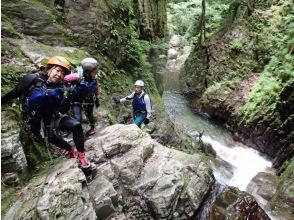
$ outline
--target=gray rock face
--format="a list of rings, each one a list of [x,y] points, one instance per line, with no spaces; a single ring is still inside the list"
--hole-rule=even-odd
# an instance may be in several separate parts
[[[25,0],[21,1],[6,1],[3,5],[3,11],[5,11],[5,15],[9,17],[12,24],[15,29],[19,32],[29,35],[34,36],[38,36],[38,39],[49,44],[55,44],[62,43],[63,36],[67,34],[66,30],[61,25],[57,24],[58,15],[54,14],[53,10],[40,2],[36,1],[30,1]]]
[[[218,184],[214,186],[212,191],[208,198],[197,214],[196,219],[241,219],[267,220],[271,220],[268,216],[259,206],[252,196],[245,192],[241,191],[234,187],[222,186]]]
[[[121,195],[123,204],[125,204],[128,218],[139,218],[149,213],[154,213],[154,217],[159,218],[171,218],[175,210],[179,210],[178,216],[192,216],[195,212],[212,185],[214,181],[210,170],[197,155],[190,155],[171,149],[164,147],[151,139],[149,135],[143,132],[135,125],[115,125],[103,129],[97,137],[86,142],[86,146],[90,149],[89,155],[94,163],[98,164],[100,175],[104,173],[112,183],[115,190]],[[115,207],[113,199],[110,199]]]
[[[209,194],[214,183],[214,178],[211,170],[198,154],[191,155],[172,149],[163,146],[151,139],[149,135],[141,130],[135,124],[125,125],[116,124],[103,129],[86,142],[87,153],[89,158],[97,166],[97,175],[91,182],[87,184],[85,177],[74,159],[65,160],[53,166],[47,178],[43,178],[28,185],[22,192],[22,196],[10,209],[4,219],[111,219],[187,219],[195,217]],[[201,210],[202,215],[216,217],[211,219],[217,219],[216,216],[248,216],[252,214],[260,219],[266,216],[254,200],[247,194],[232,188],[226,189],[216,190],[216,196],[208,206],[206,214]],[[211,203],[215,209],[209,209]],[[45,180],[44,190],[42,191],[44,182]]]
[[[18,180],[17,175],[23,173],[27,167],[27,161],[21,144],[19,138],[19,134],[20,130],[19,127],[14,119],[14,115],[4,111],[5,112],[1,112],[2,125],[1,126],[1,173],[4,177],[8,175],[9,176],[13,175],[17,177],[13,178],[13,179]],[[14,184],[11,178],[4,178],[4,181],[9,185]],[[4,175],[9,172],[11,174]],[[9,180],[7,183],[5,180]]]
[[[6,215],[5,219],[56,219],[96,219],[96,215],[92,204],[90,201],[90,196],[85,183],[86,179],[82,171],[78,168],[75,160],[66,160],[54,166],[50,172],[47,179],[43,178],[35,183],[28,185],[23,191],[23,197],[12,206]],[[44,180],[45,182],[44,190],[42,192]]]
[[[118,194],[111,183],[107,178],[102,175],[92,181],[89,188],[91,195],[92,197],[93,195],[93,199],[95,202],[95,210],[99,219],[105,219],[110,215],[116,212],[114,206],[118,205]]]
[[[268,201],[272,198],[276,191],[277,190],[278,178],[277,176],[269,174],[269,173],[260,172],[253,178],[247,187],[247,189],[246,190],[251,194],[258,200],[260,204],[266,205]]]

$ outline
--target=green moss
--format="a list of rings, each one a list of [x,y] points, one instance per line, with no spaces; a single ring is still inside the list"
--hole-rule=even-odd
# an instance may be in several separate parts
[[[17,194],[17,189],[14,187],[8,187],[1,184],[1,218],[4,218],[4,216],[7,212],[11,206],[15,201],[20,198],[20,195]]]
[[[279,207],[285,209],[290,213],[294,211],[293,204],[294,192],[293,188],[294,170],[294,160],[293,157],[290,163],[282,174],[280,178],[280,180],[278,184],[277,190],[270,202],[273,208]]]
[[[29,68],[21,66],[14,66],[2,65],[1,68],[1,93],[4,94],[5,94],[13,88],[19,81],[22,77],[24,73],[27,73],[33,70]]]
[[[2,56],[4,55],[15,58],[19,60],[24,58],[23,54],[20,49],[12,45],[8,42],[4,40],[2,40],[1,43],[1,52]]]
[[[243,118],[247,123],[251,123],[257,120],[261,120],[269,115],[273,115],[277,105],[279,102],[279,97],[282,90],[293,83],[294,79],[294,66],[293,68],[294,58],[289,49],[289,45],[293,45],[293,38],[294,34],[293,27],[294,16],[287,14],[287,16],[282,15],[284,11],[290,13],[288,6],[290,2],[285,1],[282,6],[277,6],[272,8],[274,16],[272,18],[269,22],[271,25],[263,30],[266,35],[271,37],[264,39],[267,43],[270,38],[270,45],[268,49],[270,51],[271,55],[269,63],[265,66],[260,82],[252,91],[248,101],[243,109]],[[281,33],[284,36],[281,38]]]
[[[86,52],[82,50],[76,49],[72,51],[64,51],[60,53],[60,55],[65,57],[66,58],[70,61],[72,65],[76,66],[80,64],[81,60],[89,56],[90,55]]]

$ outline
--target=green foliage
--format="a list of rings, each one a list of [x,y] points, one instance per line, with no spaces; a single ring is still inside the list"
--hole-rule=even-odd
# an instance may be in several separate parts
[[[198,40],[199,30],[198,31],[200,16],[202,11],[201,6],[202,0],[190,0],[186,1],[178,2],[176,4],[171,2],[168,5],[167,15],[169,35],[175,34],[179,34],[186,37],[186,39],[196,41],[197,38]],[[223,26],[223,19],[224,15],[228,12],[229,8],[229,3],[232,1],[220,1],[216,4],[215,1],[206,1],[206,14],[205,18],[206,22],[206,35],[209,37]]]
[[[20,80],[23,76],[24,73],[27,73],[31,71],[32,69],[26,67],[7,65],[2,65],[1,70],[1,92],[3,95],[5,94],[13,88]]]
[[[4,218],[4,216],[11,206],[16,200],[20,198],[20,195],[17,194],[17,189],[14,187],[7,187],[3,185],[1,185],[1,218]]]
[[[288,165],[286,169],[282,174],[279,181],[277,189],[273,197],[270,202],[271,206],[275,209],[276,207],[288,205],[292,212],[293,214],[293,206],[291,206],[291,198],[292,200],[294,195],[293,188],[294,168],[294,160],[293,157],[291,161]]]
[[[244,48],[244,47],[246,44],[246,40],[244,39],[235,39],[231,41],[229,45],[230,49],[236,52],[242,52]]]
[[[279,95],[284,88],[294,82],[294,65],[293,67],[294,60],[292,48],[293,48],[293,21],[294,23],[293,9],[289,8],[290,1],[285,1],[282,6],[276,6],[271,8],[272,12],[272,18],[267,22],[271,25],[264,29],[262,34],[267,35],[270,40],[270,43],[268,47],[271,53],[270,62],[265,66],[260,83],[252,90],[248,101],[243,109],[243,119],[248,123],[258,120],[262,120],[273,114],[279,101]],[[287,16],[283,16],[286,12]]]

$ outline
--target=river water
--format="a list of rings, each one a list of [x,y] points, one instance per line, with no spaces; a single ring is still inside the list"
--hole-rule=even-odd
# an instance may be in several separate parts
[[[200,132],[204,132],[202,138],[203,142],[211,144],[217,155],[217,160],[211,161],[215,177],[218,182],[231,186],[235,186],[241,190],[245,191],[247,186],[253,177],[259,172],[267,171],[272,165],[270,161],[266,159],[266,157],[255,150],[233,140],[229,132],[220,125],[211,121],[209,118],[198,115],[191,110],[188,103],[180,93],[176,91],[165,91],[163,97],[165,108],[167,112],[177,126],[181,128],[181,131],[185,132],[191,136],[196,138]]]

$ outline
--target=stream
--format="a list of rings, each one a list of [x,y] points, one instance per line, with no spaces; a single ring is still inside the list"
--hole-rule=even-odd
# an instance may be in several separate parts
[[[266,157],[255,150],[239,142],[234,141],[229,132],[220,125],[213,123],[210,119],[198,115],[191,110],[188,103],[180,93],[175,91],[165,91],[163,95],[166,110],[169,115],[177,126],[179,127],[189,135],[196,139],[199,133],[200,132],[204,132],[201,140],[205,143],[209,143],[215,151],[217,155],[217,159],[212,162],[215,177],[218,182],[224,184],[237,187],[241,190],[246,191],[246,187],[254,176],[259,172],[266,172],[272,165],[270,161],[266,159]]]
[[[216,154],[216,159],[211,159],[211,164],[213,168],[215,179],[222,184],[236,187],[245,192],[246,188],[250,181],[260,172],[273,172],[272,163],[263,155],[257,151],[239,142],[233,140],[233,138],[229,132],[222,125],[212,121],[209,117],[204,114],[196,114],[190,107],[188,102],[180,91],[180,72],[186,58],[189,53],[191,48],[187,42],[185,44],[183,37],[179,35],[173,35],[170,40],[170,46],[168,53],[166,67],[166,72],[164,78],[164,88],[163,99],[166,111],[174,123],[176,131],[185,133],[197,140],[199,133],[203,133],[201,138],[204,143],[210,143]]]

